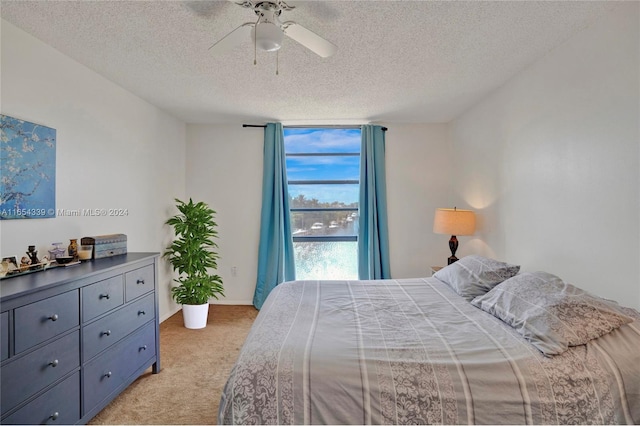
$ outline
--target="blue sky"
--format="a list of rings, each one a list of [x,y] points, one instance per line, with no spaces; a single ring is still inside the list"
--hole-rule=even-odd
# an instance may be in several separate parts
[[[361,135],[360,129],[313,128],[284,128],[285,152],[290,153],[360,153]],[[359,179],[359,157],[355,156],[346,157],[324,156],[316,156],[312,157],[287,157],[287,180],[309,180],[313,179],[326,180],[344,180]],[[340,201],[350,203],[358,201],[358,185],[352,185],[345,186],[339,185],[290,185],[289,192],[293,198],[302,193],[307,198],[315,198],[322,202]]]
[[[335,152],[348,153],[353,152],[360,153],[361,133],[360,129],[320,128],[288,128],[284,127],[285,147],[286,153],[317,152]]]

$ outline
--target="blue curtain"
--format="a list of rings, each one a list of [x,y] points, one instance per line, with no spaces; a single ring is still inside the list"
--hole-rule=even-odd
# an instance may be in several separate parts
[[[363,125],[362,130],[360,177],[358,251],[358,267],[359,279],[384,279],[391,278],[389,259],[388,225],[386,205],[385,150],[385,135],[381,126],[369,125]]]
[[[257,278],[256,286],[253,303],[259,310],[269,294],[278,284],[295,279],[295,272],[294,257],[289,210],[283,130],[281,123],[268,123],[265,129],[264,136],[264,159],[261,221]]]

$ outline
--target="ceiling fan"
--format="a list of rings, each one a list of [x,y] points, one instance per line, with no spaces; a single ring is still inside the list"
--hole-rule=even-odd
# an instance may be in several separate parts
[[[286,35],[318,55],[322,57],[331,57],[337,50],[337,46],[308,29],[292,21],[281,22],[279,18],[283,11],[289,11],[296,7],[289,5],[282,0],[246,0],[239,2],[228,0],[242,7],[253,9],[258,18],[256,22],[247,22],[238,27],[211,46],[209,50],[215,54],[220,54],[232,49],[250,38],[254,43],[255,47],[267,51],[276,51],[280,49],[282,43],[283,35]]]

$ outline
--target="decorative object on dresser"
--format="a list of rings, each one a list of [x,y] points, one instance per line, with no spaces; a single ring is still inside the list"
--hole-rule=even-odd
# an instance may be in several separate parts
[[[455,206],[454,209],[442,208],[437,209],[435,213],[433,229],[433,233],[451,235],[449,242],[449,247],[451,251],[451,255],[448,259],[448,266],[458,260],[455,254],[458,247],[458,241],[456,236],[461,236],[472,235],[475,231],[475,215],[473,211],[469,210],[458,210]]]
[[[74,261],[74,257],[72,256],[57,256],[55,261],[56,261],[57,264],[62,265],[67,265],[73,262]]]
[[[28,251],[25,253],[28,255],[30,262],[31,265],[39,264],[40,260],[37,256],[38,251],[36,250],[34,245],[30,245],[29,247],[28,245]]]
[[[93,246],[93,258],[98,259],[127,253],[127,236],[124,234],[107,234],[109,235],[104,235],[81,238],[81,245],[86,246]]]
[[[183,306],[183,316],[186,328],[194,329],[205,328],[207,321],[209,299],[213,297],[218,298],[218,294],[224,295],[222,278],[217,275],[208,273],[210,269],[216,270],[219,256],[215,251],[217,244],[212,240],[217,237],[216,224],[214,220],[215,211],[203,202],[194,203],[190,198],[188,203],[175,199],[180,214],[175,215],[167,220],[166,224],[172,226],[176,237],[163,254],[171,264],[174,271],[178,271],[179,277],[173,280],[181,285],[171,288],[172,296],[175,301]]]
[[[11,276],[12,274],[19,273],[20,270],[18,265],[17,256],[7,256],[2,258],[0,265],[0,278],[4,278],[6,276]]]
[[[50,250],[48,250],[49,254],[49,258],[51,261],[55,261],[56,257],[59,256],[63,256],[66,249],[59,247],[64,243],[60,242],[55,242],[51,244],[55,247],[54,248]]]
[[[160,371],[158,312],[156,282],[158,253],[130,253],[126,255],[85,262],[73,268],[55,268],[46,273],[15,277],[2,283],[1,310],[0,424],[39,424],[50,423],[69,424],[86,423],[145,371],[150,366],[154,374]]]
[[[75,258],[77,257],[77,250],[78,248],[77,239],[70,239],[70,242],[67,249],[68,253],[69,256]]]
[[[91,245],[81,245],[78,249],[78,259],[82,261],[86,260],[90,260],[92,258],[93,250],[93,246]]]

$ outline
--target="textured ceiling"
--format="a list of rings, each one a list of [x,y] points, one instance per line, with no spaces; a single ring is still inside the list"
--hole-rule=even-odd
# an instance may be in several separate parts
[[[290,1],[296,8],[281,15],[282,20],[293,20],[338,45],[338,54],[329,58],[321,58],[287,37],[279,54],[279,75],[275,75],[276,54],[258,51],[257,65],[253,66],[253,48],[250,40],[236,49],[216,57],[207,52],[210,46],[242,23],[256,20],[253,11],[226,1],[22,1],[1,0],[1,13],[3,18],[140,97],[188,123],[259,122],[278,120],[288,123],[355,122],[447,122],[530,64],[616,6],[613,2],[567,1]]]

